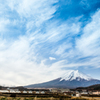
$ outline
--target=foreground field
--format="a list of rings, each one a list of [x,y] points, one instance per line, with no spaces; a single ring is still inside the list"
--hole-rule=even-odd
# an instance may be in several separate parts
[[[78,98],[74,97],[70,98],[56,98],[50,97],[46,98],[36,97],[8,97],[0,96],[0,100],[100,100],[100,97],[92,97],[94,98],[90,97],[82,97]]]
[[[38,97],[40,98],[36,97],[0,97],[0,100],[86,100],[88,99],[78,98],[54,98],[52,97],[48,98],[44,98]]]
[[[100,100],[100,97],[81,97],[88,100]]]
[[[38,97],[40,98],[36,97],[15,97],[17,98],[11,97],[0,97],[0,100],[72,100],[68,98],[54,98],[52,97],[48,98],[44,98]]]
[[[43,94],[45,95],[41,94],[43,95],[39,94],[30,94],[32,95],[26,94],[1,94],[0,99],[1,100],[100,100],[100,96],[96,97],[98,96],[93,96],[91,97],[87,96],[83,96],[79,97],[73,96],[72,97],[68,95],[64,96],[66,95],[58,94]]]

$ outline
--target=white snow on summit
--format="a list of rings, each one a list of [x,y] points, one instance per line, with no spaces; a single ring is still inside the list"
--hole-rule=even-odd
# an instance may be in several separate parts
[[[88,81],[92,79],[92,78],[82,73],[77,70],[67,70],[66,74],[65,75],[61,77],[60,81],[65,80],[67,81],[68,80],[72,81],[73,80],[77,79],[77,81],[80,81],[80,79],[83,79]]]

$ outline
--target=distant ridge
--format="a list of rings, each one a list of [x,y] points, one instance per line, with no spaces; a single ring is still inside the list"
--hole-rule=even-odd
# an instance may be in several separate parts
[[[94,84],[96,85],[92,85],[87,87],[79,87],[75,89],[81,89],[94,90],[100,90],[100,84]]]
[[[29,88],[71,88],[82,87],[86,87],[91,85],[100,84],[100,80],[94,79],[85,74],[82,73],[77,70],[70,70],[66,71],[66,74],[65,74],[59,78],[56,79],[51,81],[38,84],[34,84],[26,86],[24,87]]]

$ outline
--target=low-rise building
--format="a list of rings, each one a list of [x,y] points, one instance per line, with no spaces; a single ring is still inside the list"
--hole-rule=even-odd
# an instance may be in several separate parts
[[[58,89],[54,88],[52,89],[51,90],[52,93],[57,93],[58,91]]]
[[[28,91],[28,93],[34,93],[32,91]]]
[[[45,92],[43,91],[41,91],[41,94],[45,94]]]
[[[61,92],[62,93],[66,92],[70,92],[70,89],[59,89]]]
[[[41,92],[37,91],[34,93],[38,94]]]
[[[17,90],[16,93],[21,93],[21,91]]]
[[[81,97],[81,94],[80,93],[76,93],[76,97]]]
[[[92,94],[96,95],[100,95],[100,91],[93,91]]]
[[[87,90],[85,89],[83,89],[81,93],[81,94],[88,95],[89,94]]]
[[[51,89],[51,92],[55,93],[59,93],[70,92],[70,89],[60,89],[55,88]]]
[[[88,92],[89,95],[92,95],[93,93],[90,89]]]
[[[22,91],[22,93],[27,93],[27,91]]]
[[[0,90],[0,93],[9,93],[9,91],[7,90]]]
[[[14,90],[9,90],[10,93],[16,93],[16,91]]]

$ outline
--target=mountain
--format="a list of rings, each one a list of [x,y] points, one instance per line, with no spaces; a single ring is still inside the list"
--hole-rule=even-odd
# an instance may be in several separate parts
[[[90,77],[85,74],[82,73],[77,70],[69,70],[65,73],[67,74],[65,74],[59,78],[56,79],[51,81],[38,84],[34,84],[26,86],[24,87],[29,88],[72,88],[81,87],[85,87],[96,84],[100,84],[100,80],[94,79]]]

